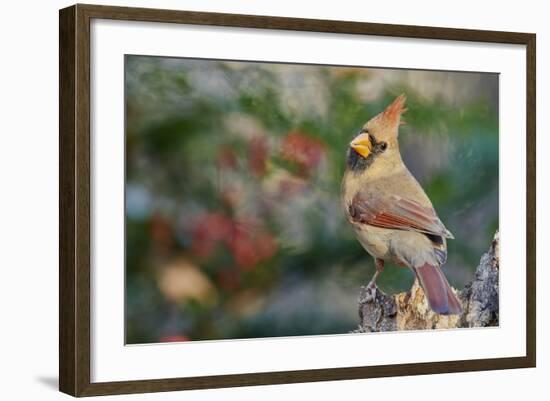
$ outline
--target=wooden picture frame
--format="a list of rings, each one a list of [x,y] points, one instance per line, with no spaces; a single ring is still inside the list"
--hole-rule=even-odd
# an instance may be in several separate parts
[[[535,255],[536,237],[535,138],[536,102],[535,85],[536,63],[535,55],[536,39],[535,34],[352,22],[196,12],[86,5],[76,5],[61,10],[59,19],[60,33],[60,174],[60,204],[60,281],[59,304],[60,315],[59,338],[59,387],[62,392],[75,396],[87,396],[272,384],[355,379],[411,375],[534,367],[536,360],[536,276]],[[96,18],[101,19],[250,28],[382,36],[526,45],[527,94],[527,117],[526,121],[527,161],[526,294],[526,357],[514,357],[359,367],[352,367],[226,375],[92,383],[90,377],[91,354],[90,313],[90,175],[90,21]]]

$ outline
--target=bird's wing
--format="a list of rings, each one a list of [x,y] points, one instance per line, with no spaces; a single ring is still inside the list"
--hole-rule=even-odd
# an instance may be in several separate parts
[[[441,222],[433,208],[420,205],[418,202],[396,195],[366,195],[360,192],[353,198],[348,210],[350,217],[353,222],[384,228],[401,230],[414,231],[446,238],[454,238],[452,234]]]

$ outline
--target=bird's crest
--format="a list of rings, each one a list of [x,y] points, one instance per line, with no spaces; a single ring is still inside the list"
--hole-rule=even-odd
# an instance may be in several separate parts
[[[405,94],[401,94],[383,111],[369,121],[365,127],[371,130],[376,131],[384,135],[391,135],[397,137],[397,133],[399,125],[404,123],[401,118],[402,114],[406,112],[408,108],[405,108],[406,96]]]
[[[401,93],[382,113],[383,119],[387,121],[387,124],[399,124],[401,119],[402,114],[408,110],[404,107],[406,100],[406,95]]]

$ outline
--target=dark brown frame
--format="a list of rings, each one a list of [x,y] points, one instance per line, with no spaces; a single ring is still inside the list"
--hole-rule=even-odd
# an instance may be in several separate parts
[[[60,168],[59,173],[60,189],[60,266],[59,387],[61,391],[74,396],[85,396],[241,386],[412,375],[454,372],[536,367],[536,271],[535,258],[536,236],[536,187],[535,143],[536,99],[536,34],[365,23],[360,22],[320,20],[245,15],[86,5],[79,4],[60,10],[59,22],[60,28]],[[90,93],[90,22],[93,18],[252,28],[418,38],[517,44],[526,46],[527,86],[527,242],[526,273],[527,277],[526,328],[526,356],[502,358],[323,369],[131,381],[90,383]]]

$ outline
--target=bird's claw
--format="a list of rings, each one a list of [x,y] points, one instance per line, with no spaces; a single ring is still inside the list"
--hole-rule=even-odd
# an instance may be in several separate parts
[[[365,293],[365,298],[364,298],[367,303],[373,302],[374,301],[376,297],[377,287],[376,283],[372,280],[366,287]]]

